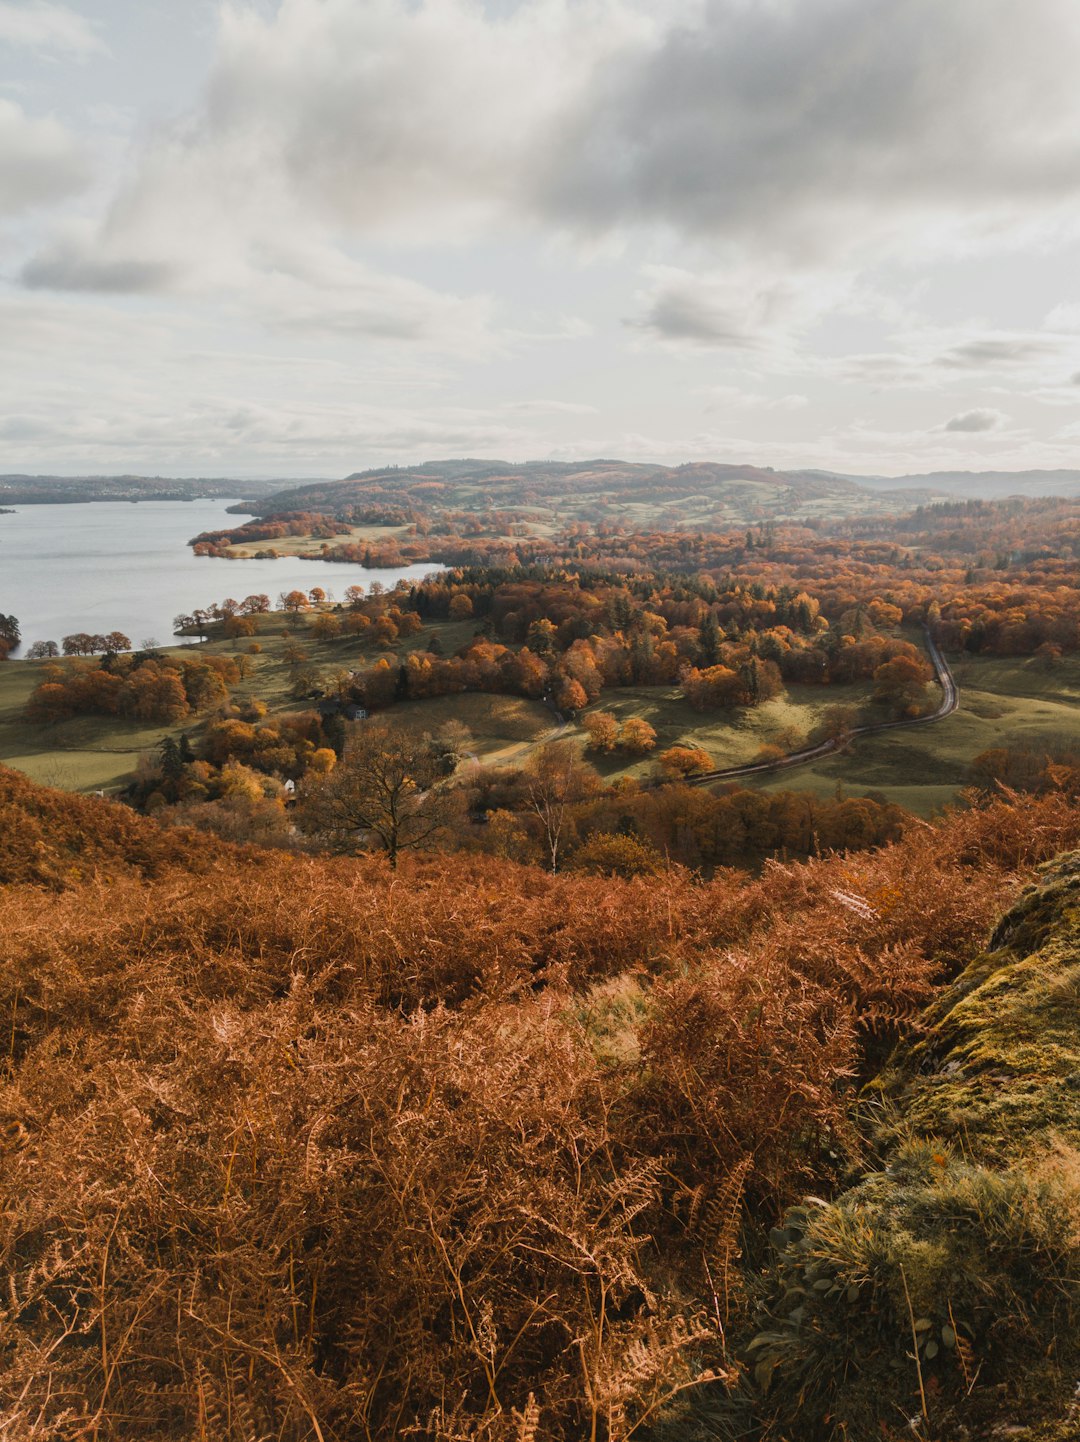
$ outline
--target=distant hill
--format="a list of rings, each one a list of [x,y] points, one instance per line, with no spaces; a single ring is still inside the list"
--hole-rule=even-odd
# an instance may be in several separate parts
[[[380,468],[354,473],[339,481],[295,485],[232,508],[238,513],[265,515],[291,510],[342,515],[357,506],[402,506],[419,510],[512,511],[525,516],[657,524],[669,529],[692,529],[704,524],[734,524],[909,510],[915,504],[951,499],[999,499],[1010,496],[1080,496],[1080,470],[937,472],[896,476],[843,474],[810,468],[789,470],[703,461],[672,467],[611,459],[516,464],[499,460],[457,459],[410,466]]]
[[[917,489],[951,496],[955,498],[996,499],[1016,495],[1043,497],[1048,496],[1080,496],[1080,470],[1058,469],[1050,470],[969,472],[965,471],[937,472],[890,477],[880,476],[849,476],[845,478],[866,489],[896,492]]]
[[[68,504],[92,502],[217,499],[262,496],[277,483],[273,481],[218,478],[169,478],[128,475],[59,477],[18,474],[0,474],[0,504]]]
[[[573,462],[536,461],[519,464],[496,459],[463,458],[365,470],[338,480],[316,479],[285,484],[272,479],[176,478],[129,475],[60,477],[19,474],[0,475],[0,506],[111,501],[232,499],[234,513],[264,516],[290,511],[342,515],[359,506],[393,506],[416,510],[506,511],[537,520],[661,524],[668,529],[693,529],[703,524],[733,524],[908,510],[915,503],[946,499],[998,499],[1009,496],[1080,496],[1080,470],[938,472],[898,476],[848,475],[810,468],[789,470],[706,461],[669,466],[604,458]]]
[[[843,515],[889,508],[889,492],[858,484],[857,479],[808,470],[785,472],[768,468],[703,461],[672,467],[602,458],[580,462],[532,462],[517,464],[495,460],[459,459],[405,467],[387,467],[352,474],[341,481],[295,486],[232,508],[237,513],[319,512],[340,515],[361,506],[397,506],[419,510],[506,511],[537,520],[620,522],[659,525],[669,529],[692,529],[704,524],[739,524],[768,520]],[[897,492],[896,507],[909,508],[911,494]]]

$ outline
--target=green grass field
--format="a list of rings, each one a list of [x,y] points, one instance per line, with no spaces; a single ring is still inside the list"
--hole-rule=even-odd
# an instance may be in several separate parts
[[[1012,746],[1039,749],[1063,743],[1080,744],[1080,658],[1067,658],[1051,669],[1035,659],[966,657],[950,659],[960,690],[960,707],[954,715],[929,725],[856,740],[846,752],[744,784],[770,791],[805,789],[821,796],[875,794],[927,817],[951,802],[968,783],[972,758],[993,747]],[[838,704],[861,706],[869,700],[869,686],[789,686],[785,696],[742,714],[705,716],[689,707],[677,688],[629,688],[607,691],[592,710],[612,711],[620,720],[639,715],[657,730],[657,752],[677,743],[707,750],[718,768],[752,761],[762,744],[773,743],[791,749],[814,728],[827,707]],[[627,765],[627,758],[615,753],[594,759],[603,774],[648,777],[652,764],[648,758]]]
[[[960,690],[960,707],[953,715],[930,725],[857,740],[848,752],[773,777],[760,785],[768,791],[796,786],[823,795],[835,794],[839,786],[846,795],[878,793],[926,817],[952,800],[969,782],[969,766],[974,757],[993,747],[1048,748],[1061,744],[1080,745],[1080,658],[1067,658],[1050,670],[1040,660],[1017,658],[949,658]]]
[[[0,665],[0,762],[22,771],[38,782],[74,791],[118,790],[130,779],[142,755],[153,751],[165,736],[186,732],[195,739],[206,723],[207,716],[191,717],[178,726],[148,725],[107,717],[79,717],[48,728],[27,723],[23,718],[24,706],[48,663],[13,660]],[[295,643],[307,654],[305,664],[326,675],[342,668],[363,670],[386,652],[362,648],[354,637],[321,642],[312,637],[304,618],[293,619],[276,612],[264,618],[256,640],[263,650],[254,658],[255,674],[233,687],[234,700],[256,697],[265,703],[270,714],[306,709],[313,703],[292,697],[293,668],[283,653]],[[506,698],[461,698],[478,722],[476,752],[481,755],[519,745],[520,720],[490,704]],[[432,634],[437,634],[448,655],[474,635],[473,622],[436,622],[394,648],[397,655],[426,647]],[[248,649],[251,639],[199,644],[197,652],[232,656]],[[537,736],[551,725],[550,713],[538,705],[531,723]],[[434,728],[451,714],[449,710],[429,724]],[[171,654],[183,654],[183,646],[162,648]],[[483,717],[489,710],[493,719],[485,731]]]
[[[250,558],[258,553],[271,550],[280,556],[294,556],[306,558],[318,558],[324,546],[355,544],[373,540],[385,541],[405,534],[408,528],[404,525],[397,526],[355,525],[349,531],[329,539],[310,535],[281,537],[269,540],[249,541],[228,547],[229,554],[237,558]],[[328,588],[334,584],[329,578],[323,585]]]
[[[762,745],[779,744],[785,749],[795,749],[815,727],[826,709],[837,704],[860,706],[869,701],[869,688],[855,685],[831,687],[791,686],[783,696],[746,712],[703,714],[690,706],[677,686],[616,688],[605,692],[589,711],[612,712],[621,722],[634,715],[646,720],[657,733],[656,753],[675,745],[698,747],[710,753],[717,767],[735,766],[754,760]],[[641,780],[650,775],[654,764],[649,757],[633,761],[617,752],[591,759],[605,775],[627,774]],[[585,731],[577,726],[568,733],[585,739]]]
[[[447,721],[456,721],[468,727],[472,737],[468,751],[488,764],[509,764],[522,758],[534,744],[555,732],[556,722],[552,712],[540,702],[512,696],[467,693],[398,704],[390,714],[393,719],[434,732]]]
[[[1050,669],[1035,659],[951,658],[960,691],[960,710],[939,723],[858,740],[844,753],[748,783],[769,791],[804,788],[821,796],[875,794],[927,816],[954,799],[968,783],[970,762],[981,752],[995,746],[1042,748],[1080,741],[1080,658],[1067,658]],[[13,661],[0,666],[0,760],[45,783],[73,790],[118,789],[167,732],[197,735],[206,718],[194,718],[182,727],[145,726],[106,718],[79,718],[47,729],[27,724],[21,713],[44,664]],[[793,750],[814,729],[826,708],[839,704],[862,706],[869,700],[869,686],[791,687],[784,696],[746,713],[706,715],[691,709],[676,687],[619,688],[606,692],[594,709],[645,718],[658,732],[657,752],[677,743],[704,748],[719,768],[752,761],[765,743]],[[457,719],[472,732],[471,751],[487,763],[521,761],[535,743],[554,732],[551,714],[542,704],[507,696],[461,695],[400,705],[391,715],[434,731],[447,720]],[[235,697],[258,696],[272,714],[311,705],[291,695],[293,669],[283,654],[289,643],[302,646],[309,666],[323,674],[370,665],[382,652],[361,650],[354,638],[315,642],[304,623],[275,614],[264,621],[254,676],[235,687]],[[425,647],[434,632],[448,655],[473,636],[473,622],[435,623],[394,649],[399,653]],[[635,761],[616,753],[593,759],[604,776],[628,774],[644,781],[653,771],[649,757]],[[246,648],[247,641],[213,641],[201,649],[228,655]],[[565,734],[584,740],[583,728],[574,725]]]

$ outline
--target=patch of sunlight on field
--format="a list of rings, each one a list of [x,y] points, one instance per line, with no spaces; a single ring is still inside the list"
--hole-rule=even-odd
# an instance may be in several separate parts
[[[450,696],[401,703],[388,714],[388,718],[422,726],[433,732],[448,721],[456,721],[467,727],[472,738],[467,749],[488,763],[501,763],[523,758],[524,753],[557,727],[553,713],[541,703],[512,696],[480,694],[459,694]]]
[[[856,740],[848,751],[756,783],[770,792],[796,785],[823,795],[834,793],[839,784],[850,794],[876,793],[905,806],[920,815],[930,816],[970,784],[972,760],[984,751],[1001,746],[1036,750],[1080,743],[1080,659],[1068,658],[1049,670],[1041,660],[1018,658],[949,658],[961,692],[958,712],[934,724]]]
[[[763,745],[780,745],[786,750],[796,749],[819,722],[825,709],[838,704],[861,706],[869,700],[870,690],[864,686],[809,687],[793,685],[780,697],[747,711],[701,713],[688,704],[679,687],[630,687],[607,690],[588,711],[612,712],[621,723],[634,715],[643,719],[658,733],[654,755],[677,744],[706,750],[718,768],[739,765],[754,760]],[[604,776],[629,775],[641,780],[648,779],[654,767],[650,756],[633,762],[618,752],[608,756],[590,757]],[[577,725],[570,734],[585,740],[585,730]]]
[[[26,774],[35,782],[66,791],[82,792],[98,790],[114,791],[130,778],[136,768],[141,752],[110,752],[57,750],[2,757],[3,763]]]
[[[228,548],[231,555],[236,558],[249,558],[260,552],[274,551],[278,556],[318,557],[325,546],[331,547],[394,539],[404,534],[408,528],[404,525],[392,526],[368,525],[353,525],[347,534],[338,535],[331,538],[308,535],[304,536],[288,536],[241,543]],[[332,567],[328,565],[328,578],[323,587],[332,586]],[[238,519],[238,525],[243,523]]]

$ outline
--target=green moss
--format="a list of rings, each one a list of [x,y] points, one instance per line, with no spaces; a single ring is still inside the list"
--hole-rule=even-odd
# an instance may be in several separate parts
[[[900,1053],[877,1084],[877,1093],[889,1103],[893,1126],[954,1141],[971,1157],[988,1163],[1028,1156],[1054,1139],[1080,1146],[1080,855],[1072,854],[1046,867],[1041,884],[1026,891],[996,929],[992,951],[978,957],[928,1014],[926,1035]]]
[[[915,1435],[941,1442],[1004,1435],[1034,1442],[1060,1442],[1080,1436],[1080,1122],[1080,853],[1058,859],[1003,918],[990,945],[928,1011],[919,1040],[902,1048],[865,1100],[876,1125],[879,1166],[831,1204],[811,1202],[792,1211],[771,1237],[776,1255],[765,1282],[756,1331],[742,1346],[747,1375],[742,1411],[720,1408],[707,1435],[745,1436],[748,1416],[761,1437],[803,1442],[847,1442]]]

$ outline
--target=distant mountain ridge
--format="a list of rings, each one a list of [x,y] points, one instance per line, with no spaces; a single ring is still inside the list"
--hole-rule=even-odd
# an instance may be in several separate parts
[[[701,524],[702,519],[735,521],[881,507],[879,501],[849,479],[810,471],[786,473],[769,468],[704,461],[674,467],[601,458],[580,462],[529,462],[521,464],[468,458],[359,471],[337,482],[288,488],[254,503],[238,505],[233,510],[261,515],[289,511],[312,511],[339,514],[357,506],[374,505],[476,511],[511,511],[523,514],[557,513],[560,518],[600,522],[653,520],[670,527]]]
[[[271,480],[239,480],[227,478],[173,478],[132,475],[67,477],[14,473],[0,475],[0,504],[74,504],[99,501],[230,499],[261,496],[276,483]]]
[[[961,499],[1001,499],[1012,495],[1080,497],[1080,469],[915,473],[899,476],[844,474],[816,468],[777,469],[704,460],[669,466],[610,458],[515,463],[499,459],[461,458],[355,471],[342,479],[281,480],[117,475],[52,476],[17,473],[0,475],[0,506],[101,501],[231,499],[234,513],[264,516],[293,510],[339,514],[358,506],[394,506],[418,509],[502,510],[527,514],[556,513],[565,520],[661,522],[669,528],[696,527],[704,522],[734,524],[771,519],[807,519],[909,509],[915,504]]]
[[[1064,469],[1027,471],[949,471],[891,477],[881,476],[850,476],[846,478],[865,488],[891,491],[921,489],[961,496],[965,498],[998,499],[1012,495],[1041,496],[1080,496],[1080,470]]]
[[[959,499],[998,499],[1008,496],[1080,496],[1080,471],[945,472],[895,477],[846,475],[810,468],[788,470],[706,461],[670,466],[603,458],[578,462],[538,461],[518,464],[495,459],[463,458],[357,471],[339,481],[295,485],[231,509],[261,516],[285,512],[317,512],[342,516],[359,507],[397,507],[426,513],[434,509],[474,512],[507,511],[526,518],[657,525],[667,529],[692,529],[704,524],[725,525],[910,510],[916,504]]]

